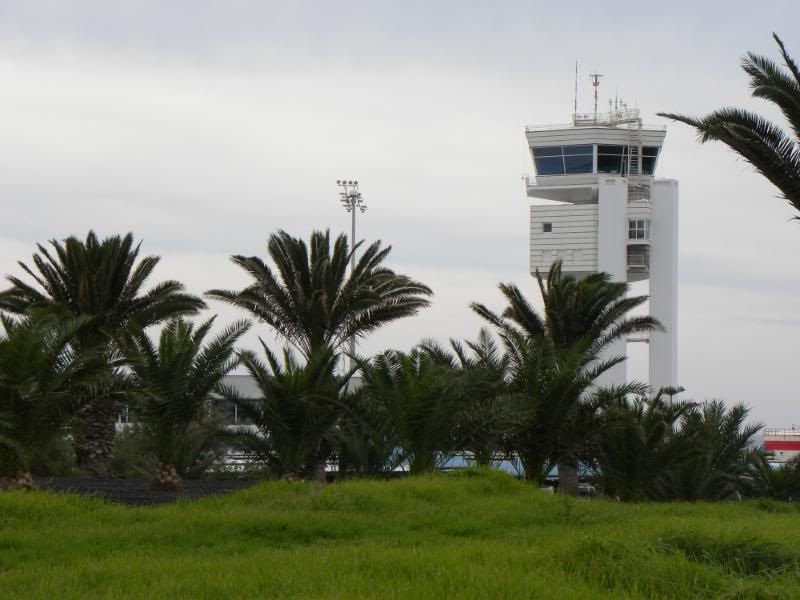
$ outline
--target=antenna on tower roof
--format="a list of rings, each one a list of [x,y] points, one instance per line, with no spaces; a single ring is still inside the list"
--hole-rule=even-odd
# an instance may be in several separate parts
[[[603,75],[596,72],[589,75],[592,80],[592,84],[594,88],[594,116],[595,122],[597,119],[597,112],[598,94],[599,80]]]
[[[578,62],[576,59],[575,66],[575,72],[574,95],[574,103],[573,120],[577,114],[577,106],[578,84]]]

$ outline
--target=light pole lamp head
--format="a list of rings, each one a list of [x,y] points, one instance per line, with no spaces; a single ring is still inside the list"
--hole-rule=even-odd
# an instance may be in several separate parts
[[[339,194],[341,203],[348,212],[354,212],[357,207],[362,213],[366,211],[366,205],[365,205],[361,194],[358,188],[358,180],[350,180],[338,179],[336,184],[342,188],[342,190]]]

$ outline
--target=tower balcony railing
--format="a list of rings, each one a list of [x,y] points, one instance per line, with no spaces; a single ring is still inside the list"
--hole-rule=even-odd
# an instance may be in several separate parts
[[[637,181],[633,177],[629,177],[628,184],[628,202],[649,202],[651,193],[650,187],[649,183]]]
[[[635,121],[627,120],[613,119],[609,117],[612,113],[598,113],[596,120],[594,113],[581,113],[573,116],[573,122],[569,123],[560,123],[537,125],[529,125],[525,127],[526,133],[531,132],[572,129],[576,127],[615,127],[619,125],[631,124]],[[666,125],[647,124],[643,124],[641,129],[649,131],[666,131]]]
[[[646,256],[640,255],[628,255],[628,269],[645,269],[649,268],[649,262]]]
[[[607,126],[609,125],[614,126],[620,124],[628,124],[639,123],[639,109],[622,109],[605,113],[573,113],[573,122],[575,126],[600,125]]]
[[[784,440],[796,440],[800,441],[800,427],[794,425],[792,428],[776,429],[764,429],[762,433],[765,439],[768,437],[774,440],[777,438]]]
[[[626,337],[626,343],[650,343],[650,331],[643,331],[632,334]]]

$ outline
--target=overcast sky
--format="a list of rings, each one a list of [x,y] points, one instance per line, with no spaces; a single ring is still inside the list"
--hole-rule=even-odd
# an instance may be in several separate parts
[[[424,337],[475,337],[481,324],[467,307],[474,299],[501,308],[497,282],[516,282],[535,296],[534,282],[528,274],[528,205],[520,175],[532,172],[524,135],[525,124],[568,123],[572,109],[575,59],[580,63],[579,110],[591,110],[588,72],[602,72],[601,107],[615,93],[642,110],[645,122],[663,124],[656,111],[702,114],[725,104],[750,107],[777,118],[769,105],[751,99],[738,59],[749,49],[777,57],[770,33],[777,31],[793,54],[800,59],[800,5],[795,0],[644,3],[548,2],[349,2],[142,1],[120,3],[4,0],[0,5],[0,253],[2,273],[19,273],[14,261],[29,258],[36,243],[94,229],[101,235],[133,231],[147,253],[163,256],[157,278],[179,278],[194,292],[245,285],[246,280],[227,259],[230,254],[265,254],[266,236],[280,227],[305,238],[315,227],[346,231],[350,221],[337,202],[337,178],[357,178],[370,210],[359,218],[359,238],[381,239],[393,246],[389,266],[429,284],[435,291],[434,305],[419,316],[375,333],[359,349],[371,353],[390,347],[406,349]],[[800,423],[797,381],[800,224],[791,222],[792,210],[762,178],[720,144],[699,145],[689,128],[670,124],[657,175],[680,180],[679,378],[689,397],[749,403],[754,419],[773,427]],[[633,350],[628,373],[646,378],[645,349]],[[241,315],[223,305],[211,303],[224,321]]]

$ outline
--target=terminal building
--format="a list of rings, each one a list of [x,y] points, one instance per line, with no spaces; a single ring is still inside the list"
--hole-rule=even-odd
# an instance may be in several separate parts
[[[603,114],[574,114],[572,124],[527,127],[525,132],[536,175],[525,179],[527,195],[533,200],[530,209],[530,271],[546,273],[554,261],[562,260],[562,271],[579,277],[598,272],[608,272],[614,281],[624,282],[649,281],[649,312],[664,325],[665,331],[618,343],[609,350],[609,355],[627,355],[626,343],[649,343],[649,384],[654,391],[667,386],[677,387],[678,182],[674,180],[657,178],[656,173],[666,133],[664,126],[644,126],[637,110],[622,109]],[[626,382],[626,365],[622,363],[604,375],[603,384],[620,384]]]

